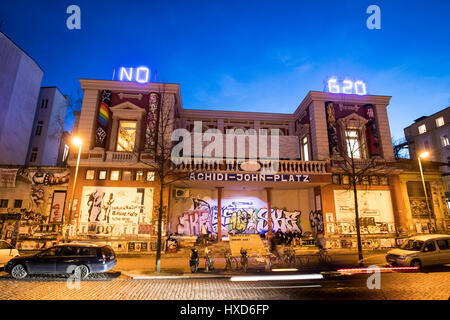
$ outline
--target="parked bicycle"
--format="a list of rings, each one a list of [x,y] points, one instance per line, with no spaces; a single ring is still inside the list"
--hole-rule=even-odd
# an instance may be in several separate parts
[[[198,252],[194,247],[192,250],[191,248],[190,263],[190,268],[192,273],[194,273],[198,271],[199,259]]]
[[[238,269],[239,265],[237,259],[231,255],[233,254],[231,252],[228,248],[224,253],[225,263],[226,261],[225,267],[225,271],[231,271],[234,269]]]
[[[319,251],[319,262],[322,264],[327,265],[331,264],[332,260],[332,259],[326,248],[321,248]]]
[[[210,252],[208,248],[206,248],[205,251],[205,268],[206,272],[210,272],[209,271],[214,269],[214,265],[212,257],[212,253]]]

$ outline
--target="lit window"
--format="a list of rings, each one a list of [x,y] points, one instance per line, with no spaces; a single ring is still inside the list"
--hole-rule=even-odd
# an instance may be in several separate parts
[[[155,173],[150,171],[151,172],[147,172],[147,181],[154,181],[155,177]]]
[[[131,179],[132,174],[131,171],[123,171],[122,180],[125,181],[130,181]]]
[[[359,140],[358,130],[346,130],[345,134],[346,134],[347,149],[347,153],[348,157],[352,158],[357,159],[361,158]]]
[[[86,180],[94,180],[95,176],[95,170],[87,170],[86,173]]]
[[[107,171],[105,170],[100,170],[99,173],[98,179],[101,180],[105,180],[106,178]]]
[[[136,181],[143,181],[143,172],[141,171],[137,171],[136,174]]]
[[[422,134],[426,132],[426,125],[424,124],[418,127],[419,133],[420,134]]]
[[[305,161],[309,161],[309,156],[308,143],[308,139],[306,135],[302,140],[302,148],[303,160]]]
[[[442,146],[445,147],[449,146],[449,141],[448,137],[444,135],[445,136],[441,136]]]
[[[444,124],[444,119],[442,116],[436,119],[436,126],[439,127],[443,126]]]
[[[119,128],[118,138],[117,143],[117,151],[126,151],[130,152],[134,150],[135,141],[136,135],[136,122],[130,121],[120,121]]]
[[[119,170],[112,170],[111,173],[110,180],[114,181],[118,181],[119,180],[120,172]]]

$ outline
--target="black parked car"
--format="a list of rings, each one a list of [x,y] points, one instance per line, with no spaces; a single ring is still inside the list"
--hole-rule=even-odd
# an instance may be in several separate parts
[[[22,279],[31,274],[77,274],[83,279],[87,277],[90,273],[99,273],[108,271],[114,268],[117,262],[114,251],[110,246],[97,244],[72,243],[57,245],[33,255],[27,256],[21,256],[10,260],[5,266],[4,270],[12,275],[15,279]]]

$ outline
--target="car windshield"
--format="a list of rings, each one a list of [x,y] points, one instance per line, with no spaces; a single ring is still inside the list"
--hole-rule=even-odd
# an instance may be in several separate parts
[[[423,241],[415,240],[409,240],[402,244],[401,249],[407,250],[420,251],[421,248],[424,242]]]

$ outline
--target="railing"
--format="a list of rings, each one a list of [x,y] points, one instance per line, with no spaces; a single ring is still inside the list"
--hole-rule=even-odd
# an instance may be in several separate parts
[[[327,161],[312,161],[290,160],[265,160],[251,161],[231,159],[224,160],[222,159],[204,159],[198,160],[184,159],[183,163],[177,164],[172,163],[172,168],[182,171],[187,171],[191,172],[200,171],[232,173],[253,172],[268,170],[273,167],[278,173],[285,174],[327,174]]]
[[[136,161],[137,159],[135,154],[134,153],[122,152],[107,152],[107,161],[118,161],[125,162]]]

